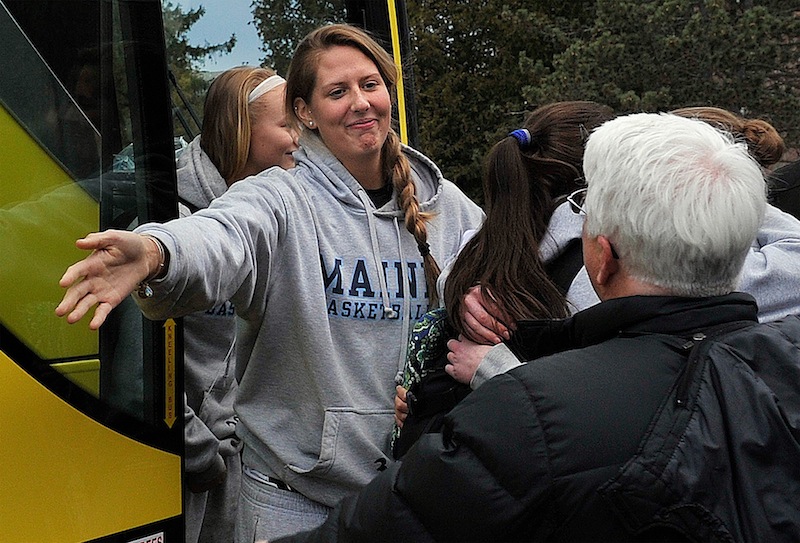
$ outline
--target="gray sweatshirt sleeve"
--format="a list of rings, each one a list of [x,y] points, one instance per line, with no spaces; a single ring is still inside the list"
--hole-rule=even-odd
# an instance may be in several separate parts
[[[522,365],[518,358],[510,351],[506,345],[501,343],[490,349],[479,365],[470,383],[470,387],[474,390],[488,380],[497,375],[505,372]]]
[[[184,411],[185,426],[186,470],[187,485],[195,492],[202,492],[216,485],[226,475],[226,466],[224,460],[219,452],[219,441],[210,430],[195,414],[187,404]]]
[[[756,238],[746,257],[739,290],[750,294],[756,299],[759,309],[759,320],[763,322],[773,321],[788,315],[800,312],[800,221],[794,217],[768,204],[765,216]]]
[[[268,270],[279,235],[286,230],[286,213],[281,194],[270,186],[271,175],[282,175],[273,168],[256,177],[249,178],[246,183],[236,183],[208,207],[189,216],[162,224],[150,223],[138,227],[135,231],[155,236],[163,243],[170,256],[166,276],[150,283],[156,295],[147,299],[133,297],[147,318],[158,319],[182,316],[211,307],[215,304],[228,300],[233,301],[240,316],[244,316],[248,310],[258,314],[264,307],[249,307],[251,300],[266,300],[265,293],[255,291],[265,289],[268,281],[263,270]]]

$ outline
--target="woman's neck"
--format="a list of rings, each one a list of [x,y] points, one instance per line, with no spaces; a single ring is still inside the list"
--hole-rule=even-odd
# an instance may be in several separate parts
[[[370,159],[352,160],[343,163],[344,166],[359,183],[364,188],[368,190],[373,190],[382,188],[386,182],[383,176],[381,164],[380,155],[378,154],[375,159]]]

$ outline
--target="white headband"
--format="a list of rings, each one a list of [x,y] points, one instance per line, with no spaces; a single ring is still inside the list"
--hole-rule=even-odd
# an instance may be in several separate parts
[[[280,85],[285,83],[285,79],[278,75],[272,75],[256,86],[250,93],[248,97],[248,103],[251,103],[266,93]]]

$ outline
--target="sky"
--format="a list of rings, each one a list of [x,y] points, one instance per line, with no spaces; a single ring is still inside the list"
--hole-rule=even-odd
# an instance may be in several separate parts
[[[188,34],[189,41],[192,45],[201,46],[206,43],[217,44],[226,41],[232,33],[236,35],[237,42],[230,54],[216,55],[210,60],[206,60],[202,70],[216,72],[244,64],[248,64],[256,66],[260,64],[259,60],[263,53],[260,49],[260,41],[252,21],[252,14],[250,10],[251,0],[171,0],[174,5],[179,6],[184,12],[202,6],[205,10],[205,14],[193,25]]]

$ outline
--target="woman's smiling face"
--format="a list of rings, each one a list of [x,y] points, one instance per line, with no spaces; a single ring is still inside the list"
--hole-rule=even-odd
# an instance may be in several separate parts
[[[316,76],[316,82],[308,104],[299,98],[295,101],[299,117],[308,128],[317,130],[324,143],[342,164],[352,171],[350,165],[369,160],[380,160],[381,149],[387,137],[391,121],[391,101],[388,89],[375,64],[358,49],[348,46],[335,46],[319,53]]]

